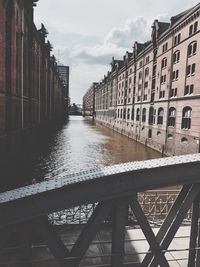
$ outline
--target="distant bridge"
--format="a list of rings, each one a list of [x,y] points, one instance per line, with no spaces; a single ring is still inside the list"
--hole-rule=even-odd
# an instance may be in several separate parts
[[[59,178],[28,186],[0,194],[0,251],[12,233],[12,229],[20,229],[21,233],[21,261],[19,266],[31,266],[31,260],[30,256],[32,235],[36,230],[42,237],[60,266],[78,267],[96,234],[104,222],[110,217],[112,218],[112,246],[110,256],[110,267],[122,267],[124,262],[125,255],[124,250],[125,228],[127,221],[127,215],[128,207],[130,207],[148,242],[150,247],[141,264],[136,266],[160,266],[165,267],[170,265],[165,255],[173,239],[192,205],[193,207],[188,263],[188,267],[200,267],[199,211],[200,191],[200,154],[173,157],[128,163],[78,173],[74,173],[62,178]],[[53,213],[83,205],[89,204],[95,205],[94,211],[88,220],[79,237],[71,249],[66,247],[56,232],[54,228],[49,222],[48,215]],[[138,193],[150,190],[155,190],[173,186],[181,186],[181,189],[156,236],[150,225],[138,200]],[[1,253],[0,255],[0,267],[1,265]]]

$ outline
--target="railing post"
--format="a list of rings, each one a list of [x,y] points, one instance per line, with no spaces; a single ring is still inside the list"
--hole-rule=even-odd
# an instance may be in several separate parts
[[[123,266],[124,256],[125,252],[124,251],[125,229],[126,223],[127,223],[127,219],[128,205],[126,201],[121,201],[121,204],[119,201],[118,205],[114,207],[113,216],[113,220],[112,239],[112,252],[111,263],[111,267],[121,267]]]
[[[198,229],[199,211],[199,195],[196,200],[193,202],[192,215],[191,229],[190,238],[190,247],[188,261],[188,267],[194,267],[195,265],[195,260],[197,253],[196,249],[195,249],[197,245]]]

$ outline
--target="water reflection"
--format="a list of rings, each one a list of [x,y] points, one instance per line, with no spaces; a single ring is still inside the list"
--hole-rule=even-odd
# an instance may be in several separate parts
[[[50,144],[50,150],[48,154],[41,154],[38,164],[35,169],[35,175],[41,179],[41,173],[45,179],[73,172],[78,172],[82,170],[105,166],[112,164],[138,160],[150,159],[160,157],[161,154],[140,144],[111,130],[104,127],[96,126],[91,122],[79,117],[71,116],[69,121],[56,135]]]
[[[5,190],[5,185],[5,181],[9,181],[6,189],[13,187],[17,187],[26,184],[30,184],[33,179],[41,180],[46,179],[50,179],[57,176],[62,176],[69,173],[82,171],[82,170],[106,166],[112,164],[121,163],[130,161],[150,159],[161,157],[160,153],[148,148],[130,139],[102,126],[97,126],[81,117],[71,116],[69,122],[64,125],[55,132],[50,132],[36,142],[39,143],[40,148],[36,153],[32,151],[29,152],[26,160],[21,163],[15,163],[11,169],[9,165],[3,173],[1,172],[3,178],[0,185],[0,191]]]

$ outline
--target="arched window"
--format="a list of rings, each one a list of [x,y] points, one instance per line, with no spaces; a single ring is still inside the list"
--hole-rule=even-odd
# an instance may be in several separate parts
[[[139,121],[140,119],[140,109],[138,107],[136,114],[136,121]]]
[[[173,63],[175,64],[179,62],[180,58],[180,51],[176,51],[173,55]]]
[[[168,125],[168,126],[175,127],[176,117],[176,109],[173,107],[172,106],[169,110]]]
[[[131,119],[133,122],[134,120],[134,108],[132,108]]]
[[[167,58],[163,58],[161,64],[162,69],[166,68],[167,66]]]
[[[191,122],[192,108],[190,107],[186,107],[183,109],[182,116],[182,129],[190,129],[191,127]]]
[[[164,109],[163,108],[159,108],[158,111],[158,115],[157,124],[162,125],[163,123]]]
[[[151,124],[152,126],[154,119],[154,109],[155,108],[151,107],[149,109],[149,124]]]
[[[188,57],[190,57],[196,54],[197,50],[197,42],[195,41],[193,42],[190,44],[189,43],[188,50]]]
[[[146,108],[143,108],[142,113],[142,122],[145,122],[146,120]]]

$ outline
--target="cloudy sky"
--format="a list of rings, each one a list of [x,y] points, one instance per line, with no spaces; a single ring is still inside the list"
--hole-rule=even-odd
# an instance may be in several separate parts
[[[115,0],[40,0],[35,9],[35,21],[38,28],[43,22],[49,33],[48,37],[54,48],[53,52],[56,57],[62,64],[70,66],[70,96],[72,102],[81,103],[84,92],[88,89],[92,82],[100,81],[110,68],[110,64],[112,56],[118,59],[122,58],[126,51],[132,51],[132,46],[135,41],[146,41],[150,38],[152,21],[156,18],[163,21],[169,21],[170,17],[179,13],[197,4],[198,0],[170,0],[166,1],[156,0],[122,0],[124,1]]]

